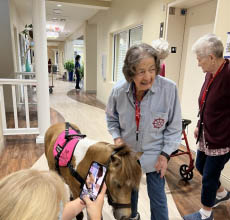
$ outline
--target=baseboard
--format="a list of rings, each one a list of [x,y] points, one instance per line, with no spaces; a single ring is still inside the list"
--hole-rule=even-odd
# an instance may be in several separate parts
[[[44,136],[39,135],[39,136],[36,137],[36,144],[43,144],[44,142]]]

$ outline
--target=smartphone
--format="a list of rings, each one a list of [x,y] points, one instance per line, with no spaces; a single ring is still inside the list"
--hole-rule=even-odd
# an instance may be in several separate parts
[[[96,200],[96,199],[102,188],[107,172],[107,167],[97,162],[93,161],[91,164],[86,177],[85,182],[81,191],[80,196],[81,200],[86,194],[92,201]]]

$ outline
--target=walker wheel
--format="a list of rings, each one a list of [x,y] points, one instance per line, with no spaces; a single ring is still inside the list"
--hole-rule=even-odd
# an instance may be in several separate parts
[[[53,92],[53,88],[51,87],[49,87],[49,93],[52,94]]]
[[[182,166],[181,164],[180,170],[180,174],[184,181],[185,179],[187,181],[192,179],[193,177],[193,171],[192,170],[188,172],[189,167],[187,166],[189,165],[184,164]]]

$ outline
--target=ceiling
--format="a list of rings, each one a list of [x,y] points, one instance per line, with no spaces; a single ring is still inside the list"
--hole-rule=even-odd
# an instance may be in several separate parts
[[[52,38],[48,38],[49,41],[63,41],[79,28],[84,22],[89,19],[96,14],[99,10],[103,10],[108,9],[107,5],[108,1],[98,0],[85,0],[85,2],[89,2],[88,4],[82,3],[82,0],[60,0],[60,2],[52,0],[46,0],[46,13],[47,29],[49,29],[53,32],[58,32],[60,37]],[[17,11],[21,19],[24,24],[32,24],[32,0],[13,0],[15,3]]]

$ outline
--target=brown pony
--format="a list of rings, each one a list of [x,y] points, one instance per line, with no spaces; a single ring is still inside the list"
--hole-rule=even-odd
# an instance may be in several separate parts
[[[92,161],[96,161],[102,164],[106,165],[109,160],[108,171],[106,178],[107,191],[109,203],[113,206],[113,213],[115,218],[120,220],[129,219],[131,212],[131,192],[133,188],[138,189],[141,177],[141,168],[137,161],[136,155],[131,151],[129,147],[125,144],[118,146],[103,142],[98,142],[85,138],[80,140],[74,152],[71,163],[74,168],[83,179],[85,179],[89,168]],[[65,123],[59,123],[52,126],[46,131],[45,138],[45,153],[48,163],[48,165],[51,170],[55,170],[55,160],[53,154],[53,149],[57,138],[65,129]],[[68,167],[60,167],[60,173],[69,187],[74,198],[79,197],[80,191],[80,182],[72,176]],[[78,130],[80,129],[75,125],[71,124],[72,127]],[[115,150],[116,154],[112,155]]]

